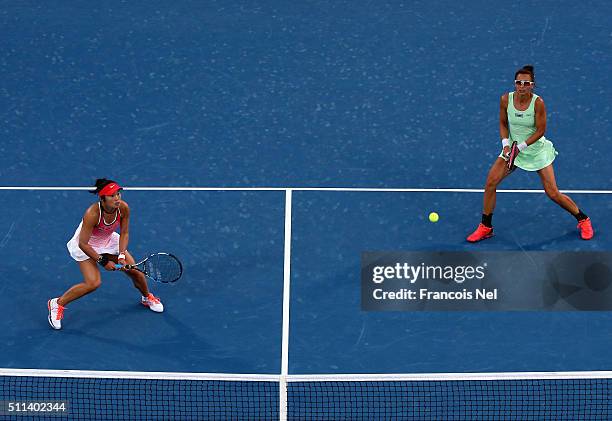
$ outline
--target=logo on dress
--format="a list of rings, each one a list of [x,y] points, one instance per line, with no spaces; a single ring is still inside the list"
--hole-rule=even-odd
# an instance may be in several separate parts
[[[522,118],[524,117],[524,114],[522,113],[515,113],[515,117]]]

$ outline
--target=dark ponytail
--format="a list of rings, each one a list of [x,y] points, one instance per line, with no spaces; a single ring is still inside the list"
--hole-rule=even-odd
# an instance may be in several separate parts
[[[113,183],[117,183],[114,181],[103,178],[101,179],[96,179],[95,184],[95,189],[93,190],[89,190],[89,192],[93,194],[98,195],[101,190],[107,185]]]
[[[531,79],[531,81],[535,82],[535,78],[534,67],[533,65],[525,65],[515,73],[515,80],[516,80],[518,75],[521,74],[525,74],[530,75]]]

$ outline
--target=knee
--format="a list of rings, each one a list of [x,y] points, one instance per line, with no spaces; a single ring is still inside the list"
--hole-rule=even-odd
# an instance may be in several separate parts
[[[551,200],[555,202],[559,202],[560,201],[562,196],[558,189],[545,189],[546,194]]]
[[[135,282],[141,282],[146,280],[144,275],[143,273],[136,270],[132,270],[128,272],[127,271],[128,276]]]
[[[490,178],[489,180],[488,178],[485,184],[485,190],[490,191],[495,191],[499,183],[499,180],[495,178]]]
[[[84,282],[88,292],[90,292],[94,291],[100,287],[101,283],[101,279],[86,279]]]

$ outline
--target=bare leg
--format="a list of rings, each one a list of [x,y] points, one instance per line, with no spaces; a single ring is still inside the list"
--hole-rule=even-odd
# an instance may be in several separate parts
[[[568,196],[559,192],[556,182],[553,166],[552,164],[538,171],[543,186],[546,193],[549,198],[573,215],[578,215],[579,209],[575,202]]]
[[[142,296],[147,297],[149,293],[147,282],[145,276],[140,272],[136,270],[128,270],[130,271],[125,271],[126,275],[131,279],[135,287],[141,292]],[[131,254],[126,251],[126,260],[127,264],[136,264],[135,260]],[[117,256],[109,256],[109,260],[113,261],[117,264]]]
[[[73,286],[62,295],[58,300],[58,304],[65,307],[68,303],[94,291],[101,285],[101,275],[96,263],[91,259],[89,259],[84,261],[78,262],[79,267],[82,273],[84,278],[82,282]]]
[[[486,182],[483,200],[483,214],[491,214],[495,208],[496,204],[496,192],[497,186],[511,173],[507,168],[506,163],[503,159],[498,157],[492,166],[488,174]]]

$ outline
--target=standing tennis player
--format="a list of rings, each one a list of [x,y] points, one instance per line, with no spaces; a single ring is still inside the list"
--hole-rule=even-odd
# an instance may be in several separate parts
[[[83,282],[74,285],[58,298],[54,298],[48,301],[49,323],[55,329],[61,329],[61,322],[65,308],[69,303],[97,289],[101,283],[101,276],[98,265],[108,271],[116,270],[115,264],[134,264],[135,260],[127,250],[129,239],[129,224],[130,210],[128,204],[120,198],[122,189],[115,181],[104,179],[97,179],[94,190],[90,192],[99,196],[98,202],[93,204],[86,210],[82,220],[71,239],[66,245],[72,258],[76,260],[83,275]],[[154,312],[163,312],[163,306],[159,299],[149,292],[146,280],[143,274],[135,270],[124,271],[131,279],[134,285],[141,293],[141,303]],[[115,231],[119,228],[120,234]]]
[[[589,240],[593,237],[594,233],[590,219],[584,214],[570,197],[559,192],[556,184],[553,163],[557,153],[552,143],[544,137],[546,126],[546,110],[543,100],[533,92],[535,82],[533,66],[527,65],[515,72],[515,90],[502,96],[500,106],[500,132],[503,150],[490,169],[486,182],[483,204],[482,221],[474,232],[467,237],[468,242],[477,242],[493,236],[492,217],[496,202],[496,189],[499,183],[512,172],[515,166],[524,170],[537,172],[548,197],[576,218],[582,239]],[[515,148],[511,148],[511,142],[517,142]]]

